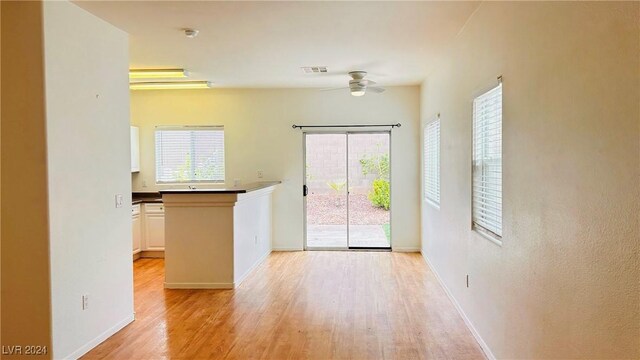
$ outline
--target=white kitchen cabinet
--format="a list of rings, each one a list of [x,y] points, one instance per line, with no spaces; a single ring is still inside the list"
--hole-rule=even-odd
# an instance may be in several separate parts
[[[164,208],[163,204],[153,204],[149,203],[144,205],[144,227],[145,231],[144,238],[145,242],[143,248],[146,251],[164,251],[165,244],[164,219]]]
[[[139,128],[131,125],[130,130],[131,152],[131,171],[132,173],[140,171],[140,158],[139,135]]]
[[[137,205],[133,205],[132,214],[132,236],[133,242],[132,246],[133,254],[139,253],[142,249],[142,228],[140,210],[140,204],[135,204]]]

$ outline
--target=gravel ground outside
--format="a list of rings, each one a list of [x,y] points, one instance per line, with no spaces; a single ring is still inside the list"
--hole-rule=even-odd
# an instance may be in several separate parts
[[[346,195],[339,196],[332,194],[309,194],[307,197],[307,218],[308,224],[315,225],[327,225],[344,224],[347,218],[346,211]],[[388,224],[390,221],[390,212],[372,205],[366,194],[352,194],[349,199],[350,224],[363,225],[377,225]]]

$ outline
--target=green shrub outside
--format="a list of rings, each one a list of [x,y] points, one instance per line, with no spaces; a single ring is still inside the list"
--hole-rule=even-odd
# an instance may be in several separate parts
[[[390,185],[388,181],[383,179],[376,179],[373,183],[373,189],[369,192],[368,197],[374,206],[384,208],[385,210],[389,210],[390,204]]]
[[[376,179],[372,182],[372,188],[368,194],[368,197],[372,204],[374,206],[389,210],[390,204],[389,164],[389,158],[388,154],[369,157],[366,156],[360,160],[363,175],[367,175],[371,173],[376,175]]]

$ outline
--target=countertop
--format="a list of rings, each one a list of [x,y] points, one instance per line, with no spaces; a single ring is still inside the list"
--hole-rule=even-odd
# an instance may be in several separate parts
[[[143,203],[162,203],[162,197],[160,193],[158,192],[133,192],[132,195],[132,203],[133,205]]]
[[[266,188],[272,186],[277,185],[281,183],[281,181],[266,181],[264,182],[258,182],[241,185],[237,187],[227,188],[207,188],[185,189],[167,189],[158,191],[161,194],[233,194],[246,193]]]

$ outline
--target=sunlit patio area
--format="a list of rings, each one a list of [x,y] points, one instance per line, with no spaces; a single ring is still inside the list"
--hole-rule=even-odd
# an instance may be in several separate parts
[[[307,246],[310,248],[344,248],[347,244],[346,233],[347,235],[347,225],[310,225],[307,231]],[[386,248],[390,247],[390,243],[385,233],[384,225],[350,225],[348,230],[350,235],[349,240],[349,246],[353,248]]]

